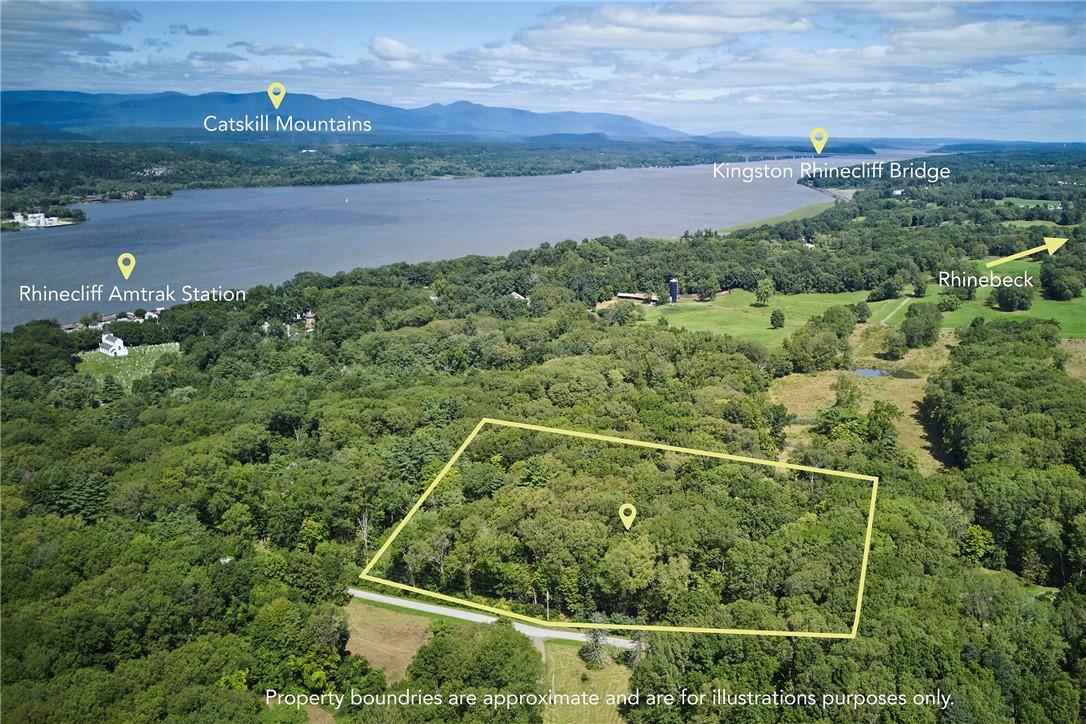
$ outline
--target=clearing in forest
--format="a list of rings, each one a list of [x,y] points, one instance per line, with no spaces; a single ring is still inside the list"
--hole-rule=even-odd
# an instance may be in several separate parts
[[[384,670],[387,681],[392,684],[402,679],[417,650],[429,637],[430,618],[368,604],[352,599],[345,608],[349,632],[347,648],[352,654],[362,655],[373,668]]]

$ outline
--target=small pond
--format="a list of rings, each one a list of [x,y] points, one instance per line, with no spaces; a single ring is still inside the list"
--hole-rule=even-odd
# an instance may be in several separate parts
[[[855,374],[862,377],[878,377],[885,376],[890,373],[885,370],[875,368],[866,367],[862,368],[859,368],[854,371]]]

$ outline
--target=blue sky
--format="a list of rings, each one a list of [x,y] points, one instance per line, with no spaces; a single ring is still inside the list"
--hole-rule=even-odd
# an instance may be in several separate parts
[[[784,2],[730,3],[382,3],[254,2],[48,3],[12,1],[2,4],[0,85],[5,89],[59,89],[98,92],[253,92],[278,79],[292,91],[327,97],[350,96],[404,107],[462,100],[541,111],[570,110],[622,113],[689,132],[735,131],[803,136],[813,126],[827,127],[834,136],[944,136],[1047,140],[1086,140],[1086,3]]]

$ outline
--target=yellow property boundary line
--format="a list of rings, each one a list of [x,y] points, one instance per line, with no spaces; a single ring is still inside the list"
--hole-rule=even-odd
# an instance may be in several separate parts
[[[837,639],[856,639],[859,626],[870,550],[879,478],[861,474],[675,446],[491,418],[482,418],[364,568],[360,578],[366,581],[543,627],[570,629],[600,629],[624,631],[648,631]],[[872,485],[853,624],[849,632],[818,632],[775,630],[739,629],[661,625],[564,622],[547,621],[529,616],[419,588],[371,575],[370,571],[385,553],[483,428],[488,424],[620,444],[753,464],[782,469],[809,472],[870,482]]]

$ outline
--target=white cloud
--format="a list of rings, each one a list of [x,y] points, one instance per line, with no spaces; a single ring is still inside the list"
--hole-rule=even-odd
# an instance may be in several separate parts
[[[881,17],[892,21],[911,24],[938,24],[951,22],[955,17],[955,12],[949,3],[926,5],[918,4],[906,5],[893,2],[875,6],[876,13]]]
[[[64,54],[73,54],[92,57],[107,57],[113,53],[133,50],[129,45],[110,41],[100,36],[119,36],[127,25],[142,21],[140,13],[115,6],[75,1],[55,3],[23,2],[8,2],[3,4],[3,22],[0,26],[1,43],[5,61],[50,54],[55,57]]]
[[[302,44],[267,44],[245,41],[236,41],[229,44],[229,48],[240,48],[251,54],[261,56],[282,56],[331,58],[331,54],[323,50],[306,46]]]
[[[664,6],[606,5],[590,10],[572,8],[553,15],[540,25],[524,30],[517,34],[515,40],[523,45],[540,48],[578,48],[592,50],[677,50],[717,46],[741,35],[771,32],[803,33],[813,27],[809,20],[777,11],[739,15],[725,6],[717,6],[672,4]]]
[[[196,37],[205,37],[215,35],[214,31],[202,26],[193,27],[183,23],[184,24],[174,24],[170,25],[167,34],[176,35],[181,34]]]
[[[371,53],[380,60],[397,69],[408,70],[418,66],[444,65],[447,61],[443,56],[414,48],[394,38],[383,36],[377,36],[371,39],[369,48]]]
[[[1073,26],[1054,23],[1013,19],[1002,19],[968,23],[955,26],[907,30],[890,34],[887,39],[900,49],[902,55],[911,57],[915,62],[924,64],[957,63],[984,61],[1014,60],[1027,56],[1082,52],[1086,50],[1082,25]]]
[[[461,81],[441,81],[441,82],[425,84],[429,87],[434,88],[464,90],[480,90],[493,88],[497,86],[497,83],[488,83]]]
[[[205,63],[229,63],[245,61],[245,58],[234,53],[228,52],[204,51],[193,51],[188,54],[188,59]]]

